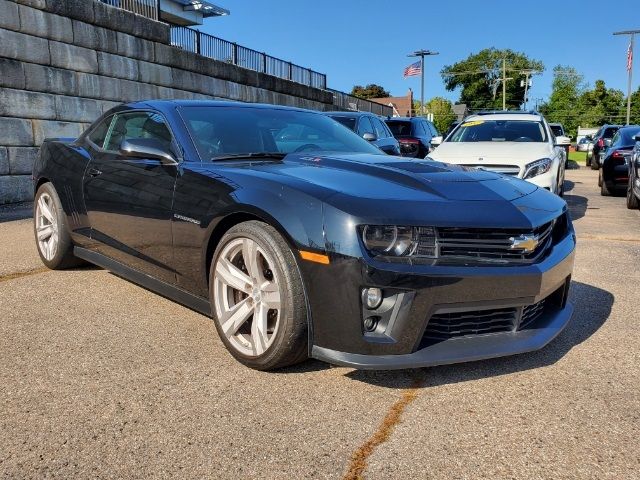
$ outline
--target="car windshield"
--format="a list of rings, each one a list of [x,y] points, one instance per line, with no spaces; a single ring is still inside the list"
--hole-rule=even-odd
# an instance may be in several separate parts
[[[547,136],[543,124],[538,121],[514,120],[471,120],[463,123],[456,129],[447,141],[450,142],[547,142]]]
[[[553,133],[556,137],[559,136],[564,136],[564,132],[561,126],[550,125],[550,128]]]
[[[352,117],[338,116],[329,116],[348,128],[353,131],[355,131],[356,125],[356,119]]]
[[[203,161],[213,161],[217,158],[236,157],[273,153],[274,156],[296,152],[340,152],[378,154],[384,154],[381,150],[326,116],[317,113],[275,108],[257,108],[242,106],[186,106],[179,110],[192,137],[199,154]]]
[[[397,121],[391,120],[386,122],[387,126],[389,127],[394,137],[403,136],[411,136],[412,134],[411,121]]]

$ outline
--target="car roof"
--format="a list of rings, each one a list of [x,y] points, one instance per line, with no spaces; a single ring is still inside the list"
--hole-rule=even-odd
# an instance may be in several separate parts
[[[155,99],[128,103],[121,105],[121,107],[136,108],[152,108],[161,109],[169,107],[226,107],[249,108],[286,110],[315,113],[319,114],[320,112],[297,107],[292,107],[279,105],[233,101],[205,100],[194,100],[166,99],[159,100]]]
[[[350,117],[371,116],[376,116],[376,115],[369,112],[365,112],[343,111],[327,111],[325,112],[321,112],[327,115],[335,116]]]
[[[388,117],[384,120],[387,121],[411,121],[409,122],[421,120],[429,121],[425,118],[421,117]]]
[[[476,114],[472,114],[466,117],[464,120],[466,122],[474,120],[527,120],[542,121],[543,118],[541,114],[532,112],[523,112],[517,111],[511,112],[507,111],[502,113],[491,112]]]

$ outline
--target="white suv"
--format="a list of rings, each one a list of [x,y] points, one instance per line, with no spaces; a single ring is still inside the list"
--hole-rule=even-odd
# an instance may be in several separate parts
[[[561,196],[564,192],[564,181],[566,154],[564,148],[558,145],[552,131],[542,115],[528,112],[510,112],[506,111],[472,115],[466,118],[429,156],[433,160],[483,169],[517,177],[526,180]]]

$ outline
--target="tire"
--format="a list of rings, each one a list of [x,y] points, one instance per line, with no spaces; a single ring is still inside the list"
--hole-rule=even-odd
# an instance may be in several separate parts
[[[599,172],[598,181],[598,187],[602,187],[603,180],[602,179],[602,171]]]
[[[626,205],[628,209],[638,209],[640,206],[640,202],[638,198],[635,194],[632,186],[634,181],[633,179],[633,175],[630,175],[629,184],[627,188],[626,201]]]
[[[611,192],[607,186],[605,181],[602,179],[600,179],[600,184],[601,192],[600,190],[601,196],[611,196]]]
[[[257,221],[249,221],[237,225],[228,230],[218,244],[211,263],[209,287],[213,318],[220,338],[233,357],[248,367],[259,370],[270,370],[285,367],[306,360],[308,356],[308,323],[307,304],[301,276],[293,253],[282,236],[270,225]],[[258,318],[264,319],[258,324]]]
[[[591,157],[590,165],[592,170],[597,170],[599,169],[599,165],[597,160],[593,154]]]
[[[70,268],[85,263],[73,255],[73,243],[71,239],[67,223],[67,217],[62,208],[59,197],[52,183],[44,183],[38,189],[35,196],[33,216],[34,220],[34,235],[38,253],[43,263],[49,268],[55,270]]]

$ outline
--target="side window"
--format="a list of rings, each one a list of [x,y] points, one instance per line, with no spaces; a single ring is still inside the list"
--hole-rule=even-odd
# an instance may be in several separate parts
[[[155,139],[161,142],[167,149],[171,149],[171,134],[160,114],[151,112],[131,112],[133,113],[118,114],[111,126],[106,143],[105,149],[111,152],[115,152],[119,151],[121,145],[124,140],[137,139]]]
[[[376,136],[379,138],[386,138],[390,136],[384,124],[377,118],[373,117],[371,120],[374,126],[376,132]]]
[[[102,149],[104,145],[105,139],[110,126],[114,116],[109,116],[101,121],[89,134],[87,137],[89,141],[99,148]]]
[[[359,120],[358,127],[358,131],[357,133],[361,136],[362,136],[366,133],[376,134],[375,133],[375,132],[368,117],[364,116],[362,116]]]

